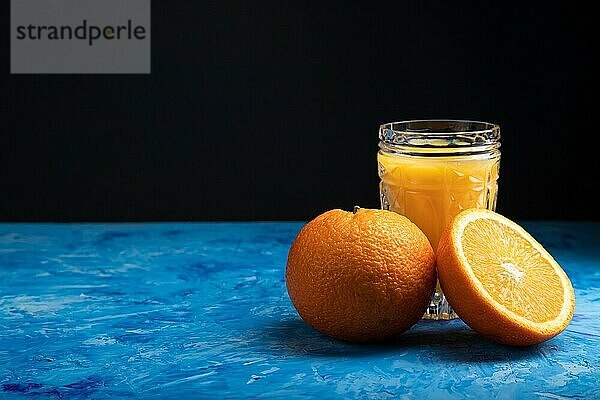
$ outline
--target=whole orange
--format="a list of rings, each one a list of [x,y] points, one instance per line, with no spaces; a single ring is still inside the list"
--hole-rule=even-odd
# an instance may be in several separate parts
[[[422,231],[407,218],[390,211],[369,209],[357,209],[354,213],[336,209],[322,214],[304,226],[292,244],[287,261],[286,280],[288,292],[293,304],[304,321],[316,329],[336,339],[355,342],[366,342],[386,339],[405,331],[421,318],[428,304],[436,282],[435,257],[431,245]]]

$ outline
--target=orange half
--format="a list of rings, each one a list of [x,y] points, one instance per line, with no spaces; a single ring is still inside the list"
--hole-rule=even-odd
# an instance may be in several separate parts
[[[565,272],[549,253],[528,233],[516,223],[492,211],[480,209],[468,209],[457,215],[445,230],[440,241],[437,254],[437,266],[441,287],[449,302],[464,322],[484,336],[504,344],[524,346],[542,342],[553,337],[564,330],[572,318],[575,304],[573,287]]]

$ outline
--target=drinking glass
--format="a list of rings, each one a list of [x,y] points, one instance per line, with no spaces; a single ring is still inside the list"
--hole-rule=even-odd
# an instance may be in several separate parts
[[[500,154],[500,129],[498,125],[485,122],[458,120],[413,120],[381,124],[379,131],[379,141],[378,163],[381,207],[406,216],[424,232],[435,251],[442,232],[454,215],[467,208],[482,208],[495,210],[497,200]],[[457,317],[445,298],[438,282],[424,319],[452,319]]]

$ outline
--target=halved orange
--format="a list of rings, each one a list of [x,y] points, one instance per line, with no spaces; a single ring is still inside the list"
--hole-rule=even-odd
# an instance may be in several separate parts
[[[467,209],[457,215],[447,227],[440,240],[437,255],[437,266],[441,287],[449,302],[462,320],[482,335],[504,344],[522,346],[540,343],[553,337],[565,329],[573,316],[575,301],[573,287],[565,272],[549,253],[528,233],[519,225],[495,212],[481,209]]]

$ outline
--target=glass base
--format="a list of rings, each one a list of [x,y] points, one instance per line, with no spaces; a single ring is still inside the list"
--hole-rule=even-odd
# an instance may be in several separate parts
[[[430,303],[425,313],[422,318],[430,320],[450,320],[458,318],[458,316],[453,310],[446,298],[443,294],[440,287],[439,282],[438,282],[436,290],[432,296]]]

